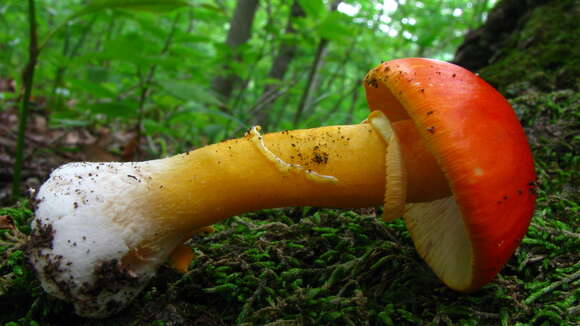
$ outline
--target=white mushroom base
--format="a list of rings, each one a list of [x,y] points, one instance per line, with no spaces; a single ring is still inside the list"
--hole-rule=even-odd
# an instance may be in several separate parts
[[[135,249],[142,245],[144,240],[156,236],[156,227],[146,206],[152,192],[151,175],[165,164],[159,160],[139,163],[73,163],[62,166],[52,173],[49,180],[40,188],[37,197],[38,204],[30,244],[31,261],[45,290],[50,294],[73,303],[77,314],[87,317],[103,317],[121,310],[137,295],[154,275],[156,270],[167,258],[173,249],[182,239],[176,237],[158,245],[143,258]]]

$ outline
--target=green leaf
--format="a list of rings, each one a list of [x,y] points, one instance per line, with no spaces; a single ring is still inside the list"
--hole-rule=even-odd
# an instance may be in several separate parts
[[[103,51],[96,53],[89,53],[82,58],[85,60],[111,60],[129,62],[136,65],[146,65],[151,63],[151,60],[144,55],[147,42],[139,35],[135,33],[131,33],[111,40],[105,43]]]
[[[88,105],[88,109],[94,113],[99,114],[103,114],[107,116],[112,118],[121,117],[128,117],[132,116],[136,113],[137,109],[137,104],[130,102],[112,102],[108,103],[97,103]]]
[[[109,70],[105,68],[96,66],[89,66],[86,71],[86,75],[88,80],[92,81],[94,83],[102,83],[106,82],[109,78]]]
[[[203,113],[211,116],[223,118],[230,121],[234,122],[238,126],[243,126],[244,122],[235,116],[219,110],[211,110],[205,107],[206,106],[196,105],[191,105],[192,103],[191,102],[188,108],[192,112],[199,113]]]
[[[77,79],[76,81],[71,79],[68,83],[73,90],[82,92],[90,94],[99,98],[110,98],[116,95],[114,92],[107,88],[101,83],[93,82],[92,79],[84,80]]]
[[[308,17],[312,17],[314,18],[319,17],[323,14],[322,13],[326,11],[326,8],[323,1],[321,0],[299,0],[298,2],[305,12]]]
[[[334,41],[344,41],[352,36],[352,28],[350,24],[350,17],[344,14],[337,12],[332,12],[328,15],[327,15],[318,28],[318,31],[321,37],[327,39]]]
[[[221,21],[228,16],[219,8],[215,6],[209,5],[203,5],[200,7],[196,8],[195,12],[195,16],[194,16],[196,21],[211,22]]]
[[[170,11],[181,7],[192,6],[192,2],[188,0],[91,0],[81,9],[68,16],[53,29],[51,30],[43,40],[39,47],[39,52],[43,49],[51,38],[58,32],[66,26],[70,21],[85,15],[91,14],[108,9],[118,9],[153,12],[158,13]]]
[[[193,33],[189,33],[191,34],[182,34],[178,36],[174,39],[177,41],[175,42],[180,44],[187,43],[206,43],[211,41],[211,37],[209,35],[205,35]]]
[[[144,119],[143,123],[143,127],[145,132],[147,135],[160,134],[171,135],[175,135],[174,131],[158,122],[150,119]]]
[[[211,90],[205,88],[199,85],[185,81],[166,80],[158,82],[158,84],[169,93],[174,96],[183,100],[214,105],[219,105],[220,101],[216,97]]]
[[[92,0],[82,9],[73,14],[72,17],[73,18],[107,9],[121,9],[156,12],[157,13],[170,11],[181,7],[193,5],[190,1],[186,0]]]

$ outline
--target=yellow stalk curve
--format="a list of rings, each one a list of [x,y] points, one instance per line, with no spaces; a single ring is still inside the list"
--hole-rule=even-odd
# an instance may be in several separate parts
[[[184,241],[190,236],[192,231],[241,213],[267,208],[298,206],[313,206],[343,208],[367,207],[385,204],[384,218],[389,219],[401,216],[407,192],[405,186],[412,197],[407,199],[419,202],[449,195],[449,189],[425,188],[425,182],[406,183],[405,172],[422,174],[426,171],[438,171],[437,167],[411,162],[405,167],[401,153],[405,153],[405,146],[409,147],[408,153],[430,156],[420,143],[421,139],[416,132],[407,130],[411,125],[400,123],[391,124],[380,115],[370,115],[369,124],[324,127],[312,129],[286,131],[262,135],[254,128],[244,137],[226,141],[172,157],[163,160],[155,177],[148,180],[147,210],[159,219],[157,237],[181,237]],[[155,252],[156,239],[151,239],[122,259],[125,264],[134,265],[147,260],[148,253]],[[172,256],[172,264],[182,270],[192,256],[180,246]],[[407,138],[402,144],[398,142],[393,129],[405,131]]]

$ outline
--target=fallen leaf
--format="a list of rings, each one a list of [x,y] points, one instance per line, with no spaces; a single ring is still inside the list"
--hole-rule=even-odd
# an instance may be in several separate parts
[[[7,215],[1,215],[0,218],[0,229],[13,229],[14,227],[13,221],[11,217]]]

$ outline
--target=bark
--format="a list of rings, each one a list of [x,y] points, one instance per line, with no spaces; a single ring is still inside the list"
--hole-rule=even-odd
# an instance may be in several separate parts
[[[241,62],[242,59],[238,49],[249,40],[251,36],[253,21],[260,0],[238,0],[236,6],[234,15],[232,19],[225,44],[231,49],[231,55],[224,65],[222,69],[226,74],[215,77],[212,83],[212,87],[217,93],[221,95],[224,105],[229,99],[234,89],[241,80],[239,76],[233,72],[229,60]],[[221,108],[227,112],[227,106]]]
[[[580,65],[577,63],[580,56],[578,25],[578,12],[580,12],[580,3],[576,0],[504,0],[499,2],[490,13],[484,25],[468,34],[465,41],[458,49],[454,62],[480,74],[480,76],[506,96],[517,97],[523,92],[532,90],[542,92],[579,88]]]
[[[262,93],[259,99],[256,103],[256,118],[254,122],[263,126],[268,127],[270,120],[270,110],[273,103],[279,96],[275,96],[280,89],[280,85],[284,78],[290,64],[294,58],[297,51],[297,47],[296,43],[282,42],[280,45],[277,56],[273,60],[271,68],[268,74],[268,80],[277,80],[278,82],[266,84]],[[297,1],[294,1],[288,19],[284,34],[289,35],[296,33],[296,30],[293,25],[293,22],[296,18],[305,16],[305,13]]]

